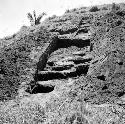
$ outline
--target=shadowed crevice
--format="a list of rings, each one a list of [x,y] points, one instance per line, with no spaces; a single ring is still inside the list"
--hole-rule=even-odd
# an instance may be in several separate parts
[[[90,46],[90,39],[82,40],[84,39],[58,39],[57,45],[58,47],[57,46],[58,50],[60,48],[67,48],[73,46],[75,46],[81,48],[88,46]]]
[[[120,91],[122,92],[117,92],[118,97],[120,97],[124,95],[125,93],[125,91]]]
[[[45,85],[37,84],[35,85],[29,85],[31,86],[27,88],[26,92],[30,93],[31,94],[44,93],[48,93],[53,91],[55,86],[49,85]]]
[[[101,76],[97,76],[97,78],[103,81],[107,80],[106,79],[106,76],[104,75],[99,75]]]
[[[52,80],[57,79],[65,79],[71,77],[75,77],[79,76],[83,74],[86,75],[88,71],[89,65],[83,64],[79,64],[81,65],[78,65],[68,70],[58,71],[42,71],[38,72],[37,76],[37,80],[42,81]]]

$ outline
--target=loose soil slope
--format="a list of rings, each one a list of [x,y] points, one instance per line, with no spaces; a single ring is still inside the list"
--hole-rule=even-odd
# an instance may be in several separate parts
[[[117,124],[125,124],[125,111],[124,106],[125,102],[124,67],[124,40],[125,33],[124,31],[125,27],[124,16],[125,16],[123,8],[125,4],[120,4],[121,10],[111,11],[112,6],[110,5],[100,6],[92,8],[83,8],[68,10],[63,16],[59,17],[55,16],[46,20],[41,25],[34,27],[23,27],[21,31],[14,36],[12,43],[1,49],[0,58],[0,66],[1,100],[14,99],[5,102],[1,102],[0,109],[0,123],[27,124],[25,123],[32,124],[36,123],[41,124],[78,124],[76,123],[85,124],[110,124],[108,123]]]

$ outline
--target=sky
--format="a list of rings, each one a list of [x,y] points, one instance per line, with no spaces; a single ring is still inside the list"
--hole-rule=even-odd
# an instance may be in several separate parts
[[[11,35],[17,32],[21,27],[21,26],[25,25],[29,26],[30,24],[29,20],[27,18],[27,14],[28,12],[32,13],[34,9],[38,15],[39,14],[43,12],[46,12],[47,14],[46,18],[47,17],[54,15],[58,15],[58,16],[62,15],[65,11],[65,10],[74,8],[79,7],[86,6],[90,6],[103,4],[107,4],[115,2],[115,3],[119,3],[124,2],[125,4],[125,0],[0,0],[0,38]]]

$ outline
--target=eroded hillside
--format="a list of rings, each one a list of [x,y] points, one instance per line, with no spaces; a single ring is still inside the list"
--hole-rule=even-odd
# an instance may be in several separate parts
[[[125,111],[124,107],[125,101],[125,84],[124,86],[125,79],[124,72],[125,65],[124,61],[125,55],[124,51],[125,31],[125,16],[124,3],[119,5],[115,5],[116,9],[111,6],[113,5],[107,5],[89,8],[84,7],[71,10],[67,10],[63,16],[59,17],[54,16],[47,19],[40,25],[33,27],[24,27],[16,34],[10,38],[12,43],[10,43],[1,48],[0,59],[0,81],[1,85],[0,90],[0,101],[9,100],[5,102],[1,102],[0,111],[0,120],[2,123],[25,124],[32,124],[36,123],[41,124],[98,124],[124,124],[125,117]]]

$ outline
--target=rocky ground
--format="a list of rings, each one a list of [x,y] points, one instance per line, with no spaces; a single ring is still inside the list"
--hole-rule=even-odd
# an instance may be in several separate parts
[[[2,89],[1,87],[0,122],[2,124],[125,124],[125,84],[124,86],[125,78],[124,73],[125,69],[124,56],[125,48],[124,43],[125,39],[125,12],[123,8],[124,4],[120,4],[121,9],[116,10],[110,9],[112,5],[98,6],[99,10],[90,8],[81,8],[74,10],[68,11],[61,17],[54,17],[47,20],[42,24],[48,28],[46,29],[40,26],[28,29],[26,33],[19,32],[15,37],[14,42],[10,45],[6,46],[2,49],[0,60],[1,64],[0,78],[1,84],[6,81],[6,85],[11,88],[16,82],[17,89],[16,96],[7,96],[7,91],[12,91],[14,90]],[[17,80],[12,80],[13,78],[18,79],[20,83],[19,85]],[[77,24],[82,16],[83,18],[77,26]],[[12,79],[11,84],[9,79]],[[14,57],[16,56],[20,56],[22,57]],[[9,68],[5,67],[9,65]]]

